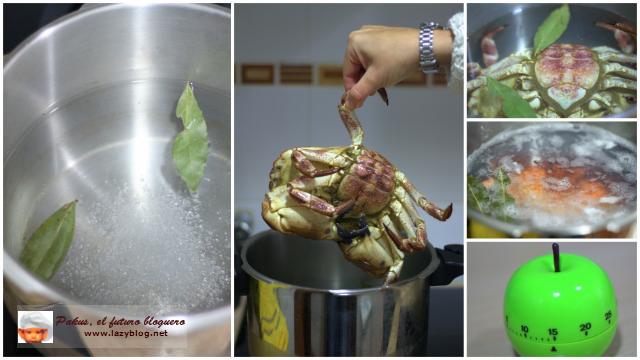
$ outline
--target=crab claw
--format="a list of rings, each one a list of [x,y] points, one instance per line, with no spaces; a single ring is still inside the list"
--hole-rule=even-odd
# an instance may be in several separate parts
[[[353,230],[348,230],[341,225],[337,222],[335,223],[337,230],[338,235],[342,240],[344,242],[350,244],[353,238],[361,237],[370,234],[365,216],[361,215],[358,223],[360,228]]]
[[[594,22],[596,26],[612,31],[616,31],[617,30],[625,32],[631,36],[635,39],[637,34],[637,30],[632,24],[628,23],[620,22],[616,22],[610,23],[602,21]]]
[[[502,25],[495,28],[488,30],[484,35],[481,40],[481,48],[483,56],[483,62],[487,67],[492,65],[496,63],[499,57],[498,49],[495,42],[493,38],[496,34],[504,30],[508,25]]]
[[[636,37],[637,35],[635,27],[631,24],[618,22],[619,23],[608,23],[603,21],[599,21],[594,24],[599,27],[614,32],[614,37],[617,42],[620,49],[626,54],[630,54],[634,53],[636,46]]]

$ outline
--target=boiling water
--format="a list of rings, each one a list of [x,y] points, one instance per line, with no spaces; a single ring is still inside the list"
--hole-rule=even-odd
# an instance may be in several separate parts
[[[469,173],[483,181],[494,176],[496,169],[503,168],[512,182],[507,191],[515,198],[515,205],[508,209],[509,214],[518,221],[529,222],[536,227],[555,228],[585,225],[601,225],[613,219],[627,215],[636,210],[636,146],[608,131],[587,125],[569,124],[541,124],[504,132],[496,136],[472,153],[468,159]]]
[[[229,98],[213,89],[195,85],[195,91],[206,118],[210,135],[209,156],[204,178],[197,193],[190,194],[177,173],[171,157],[171,140],[182,128],[174,116],[175,106],[184,85],[183,81],[155,80],[118,84],[93,90],[52,108],[25,136],[5,164],[5,175],[8,170],[17,181],[8,181],[13,189],[5,189],[5,197],[20,210],[19,200],[30,195],[27,223],[21,229],[18,221],[4,221],[11,234],[23,234],[21,239],[11,239],[14,255],[20,251],[23,242],[41,223],[64,203],[77,199],[75,236],[68,254],[50,283],[80,303],[96,305],[146,305],[160,312],[184,311],[195,312],[213,309],[230,302],[230,157]],[[42,142],[55,134],[51,147],[34,153],[33,146]],[[19,165],[26,162],[33,165],[25,169]]]

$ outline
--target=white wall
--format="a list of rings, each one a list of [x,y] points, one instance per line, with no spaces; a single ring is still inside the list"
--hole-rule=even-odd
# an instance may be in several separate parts
[[[358,113],[365,131],[365,145],[382,153],[409,177],[424,194],[444,208],[450,201],[454,203],[453,216],[444,224],[425,215],[429,239],[437,246],[463,242],[463,94],[443,87],[399,87],[388,89],[391,105],[386,108],[378,97],[370,98]],[[337,108],[343,89],[338,86],[251,86],[235,84],[235,209],[250,209],[254,213],[256,231],[268,228],[260,217],[260,205],[268,185],[267,176],[273,161],[282,150],[297,146],[349,145],[349,137],[337,115]],[[450,16],[463,9],[457,4],[434,5],[428,4],[394,5],[386,4],[328,5],[258,5],[236,4],[235,9],[235,63],[265,62],[270,63],[342,63],[348,32],[367,24],[377,24],[403,26],[416,26],[422,21],[437,21],[444,24]]]

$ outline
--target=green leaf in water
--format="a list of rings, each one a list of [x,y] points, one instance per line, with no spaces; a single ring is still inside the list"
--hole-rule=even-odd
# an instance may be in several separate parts
[[[478,179],[471,175],[467,175],[467,199],[470,204],[475,208],[479,210],[480,212],[484,213],[488,209],[484,209],[488,202],[488,194],[487,190],[483,185]]]
[[[77,199],[64,205],[40,225],[27,242],[20,256],[20,261],[30,270],[37,275],[47,280],[52,277],[64,259],[71,244],[73,238],[75,223],[75,210]]]
[[[192,84],[189,81],[180,97],[176,109],[176,116],[182,119],[184,130],[178,134],[174,140],[172,152],[174,162],[181,177],[191,192],[195,192],[199,185],[204,174],[204,170],[206,165],[208,152],[208,140],[206,123],[202,112],[195,97]]]
[[[511,217],[508,214],[508,206],[515,204],[514,198],[508,193],[507,188],[511,181],[507,174],[503,168],[499,168],[496,173],[494,182],[491,191],[496,194],[497,199],[494,203],[494,215],[500,219],[506,221],[512,221]]]
[[[496,179],[498,184],[499,184],[500,189],[500,194],[502,195],[502,199],[503,203],[507,203],[507,197],[509,196],[507,192],[507,186],[511,183],[510,179],[506,173],[503,169],[504,168],[499,168],[496,175]]]
[[[570,19],[570,12],[568,4],[565,4],[560,7],[551,12],[551,13],[540,26],[539,26],[534,38],[534,55],[538,54],[559,39],[566,30]]]
[[[467,200],[470,206],[484,214],[507,222],[513,221],[510,215],[510,207],[515,204],[514,198],[508,193],[507,188],[510,183],[510,180],[506,172],[500,167],[496,172],[494,178],[493,176],[486,186],[483,182],[471,175],[467,175]]]
[[[502,102],[502,110],[505,115],[510,118],[534,118],[538,116],[526,100],[522,99],[516,90],[509,87],[490,77],[487,77],[487,88],[489,89],[490,93],[500,98]]]

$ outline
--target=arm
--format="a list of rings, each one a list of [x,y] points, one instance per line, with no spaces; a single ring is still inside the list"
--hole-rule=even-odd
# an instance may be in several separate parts
[[[380,88],[395,85],[415,72],[420,71],[419,56],[419,29],[409,28],[378,26],[363,26],[362,28],[350,33],[343,66],[343,77],[345,90],[347,93],[345,105],[354,109],[360,107],[368,96],[372,95]],[[452,68],[450,82],[462,80],[464,48],[463,23],[464,18],[463,14],[458,14],[449,21],[449,25],[455,25],[456,29],[446,30],[435,30],[433,47],[436,60],[441,67]],[[461,23],[452,22],[455,18]]]

